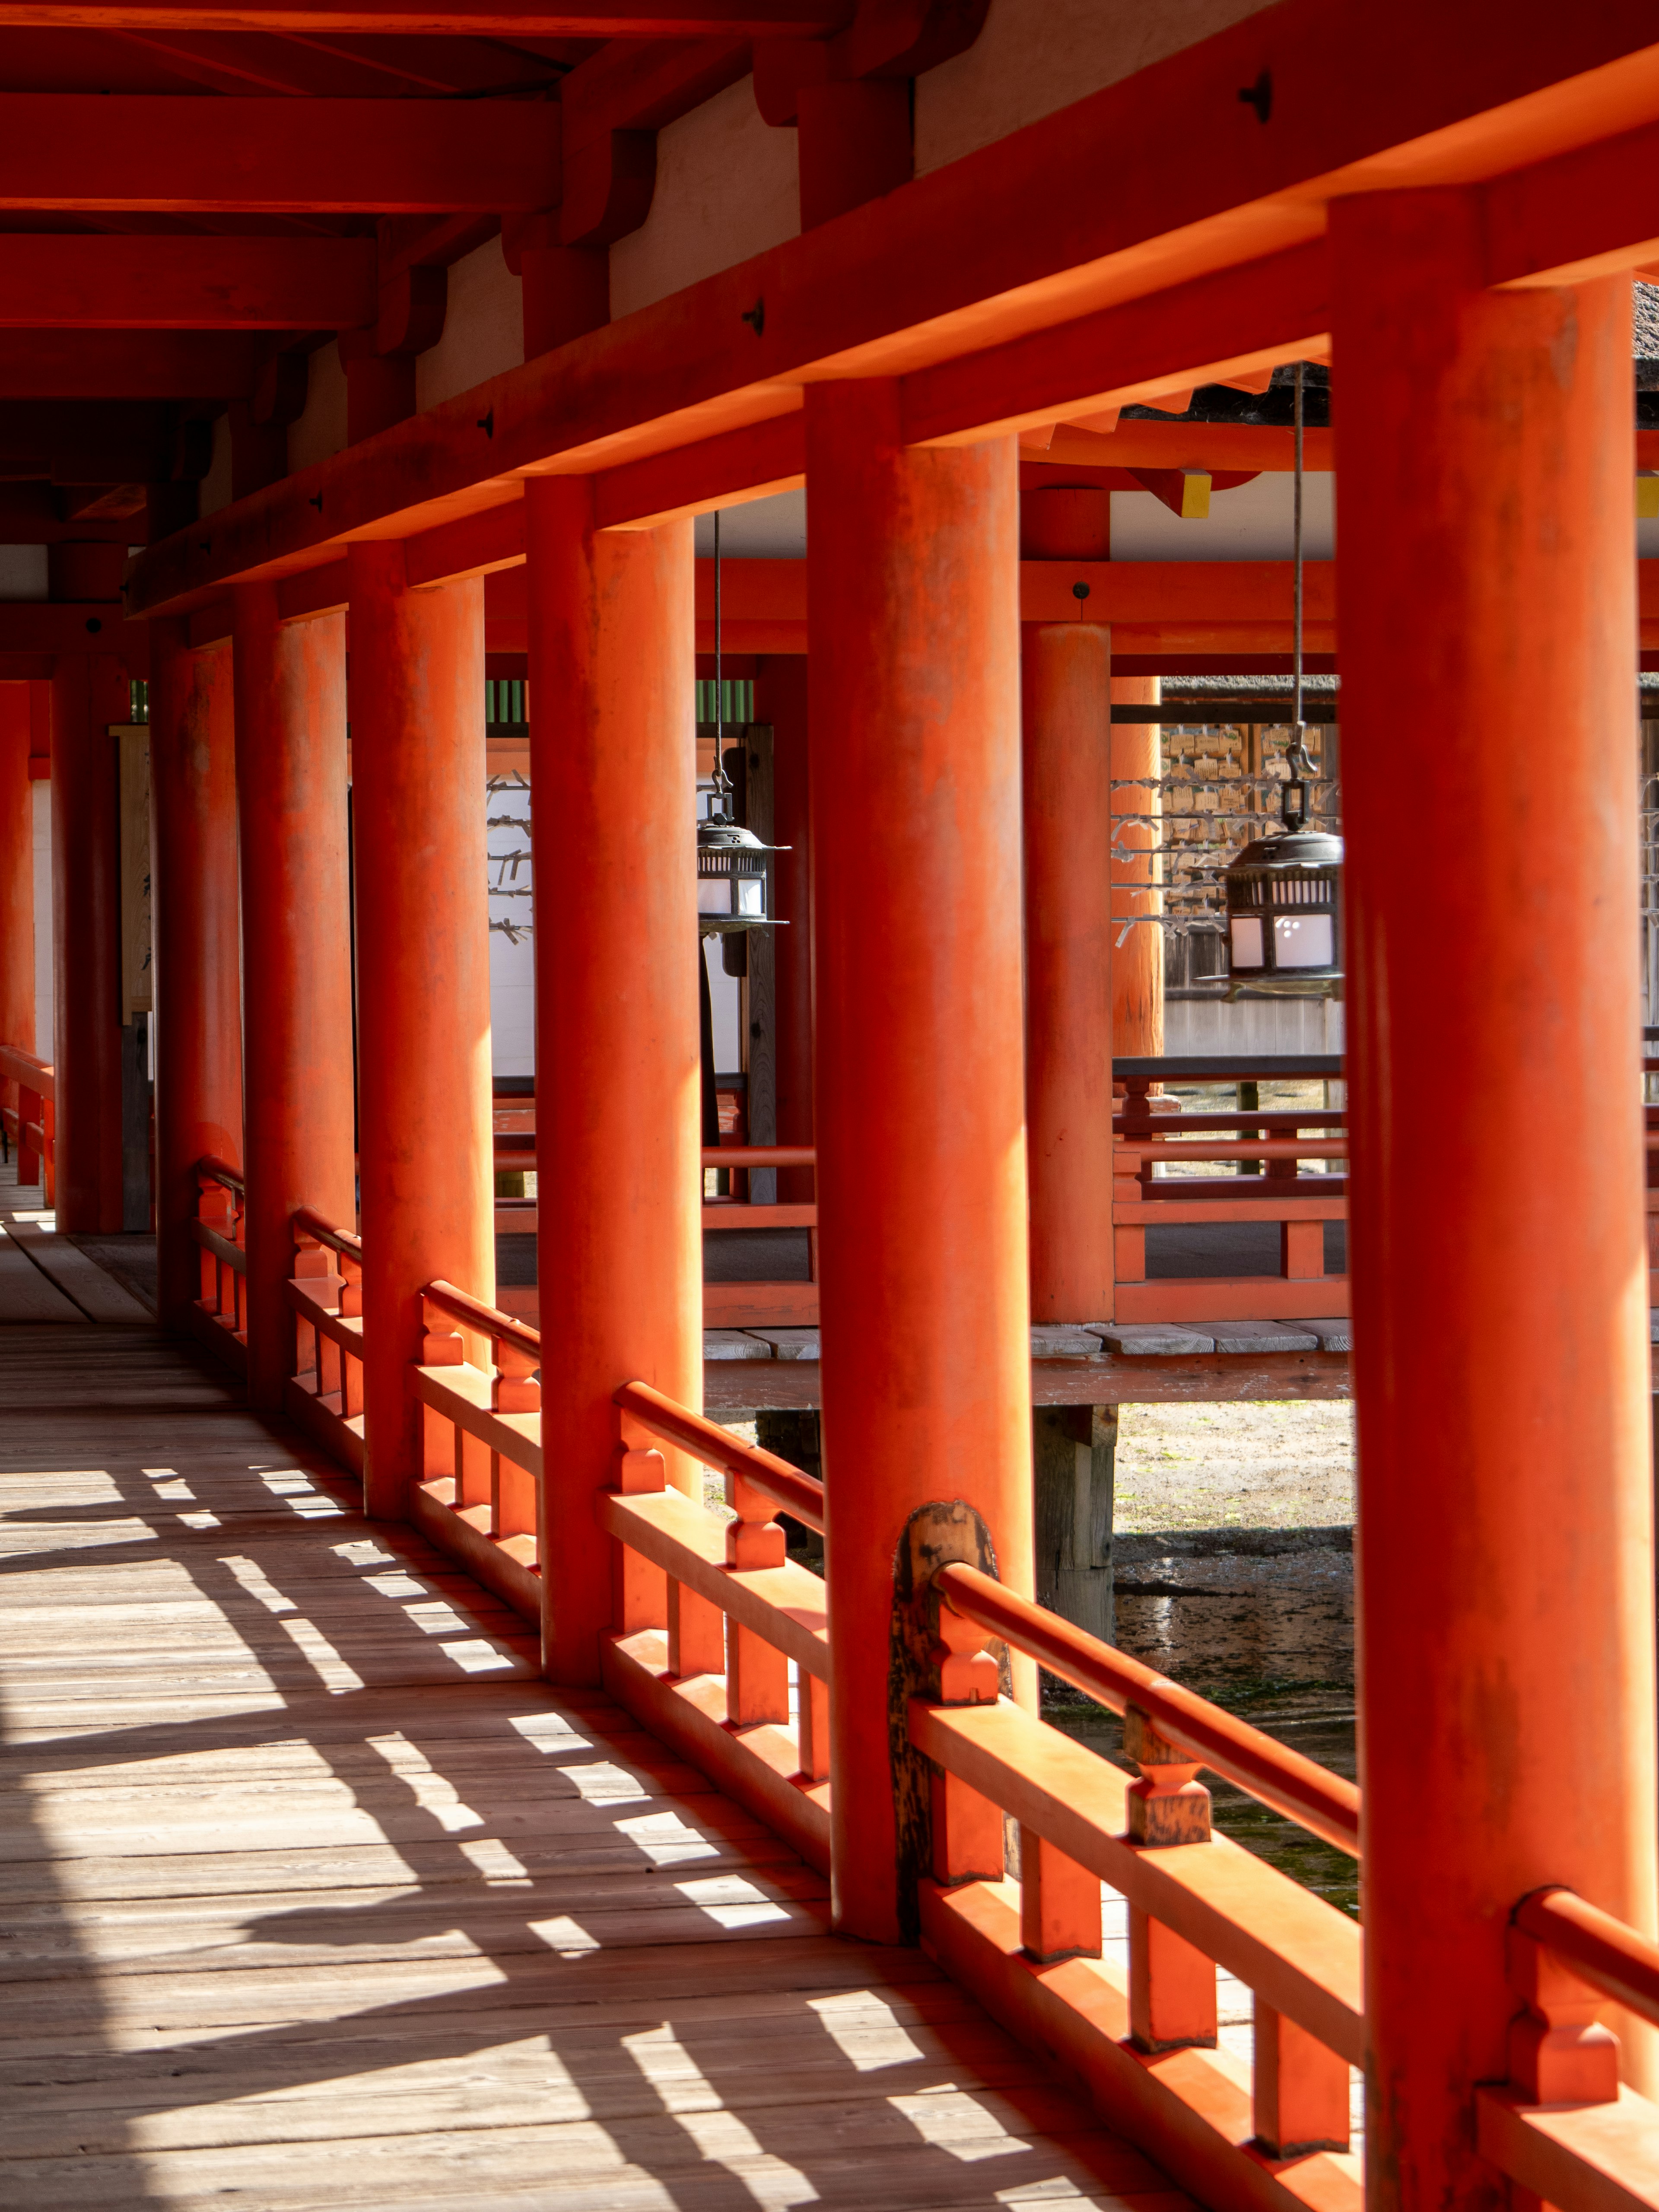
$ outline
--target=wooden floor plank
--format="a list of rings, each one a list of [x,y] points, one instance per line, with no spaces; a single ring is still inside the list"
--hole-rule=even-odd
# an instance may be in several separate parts
[[[969,2212],[1054,2204],[1182,2212],[1163,2175],[1091,2116],[916,1951],[843,1943],[830,1934],[824,1881],[597,1692],[553,1692],[521,1622],[411,1533],[362,1520],[353,1486],[159,1331],[82,1325],[0,1328],[0,2201],[36,2212],[187,2212],[236,2203],[271,2211],[728,2212],[757,2205]]]

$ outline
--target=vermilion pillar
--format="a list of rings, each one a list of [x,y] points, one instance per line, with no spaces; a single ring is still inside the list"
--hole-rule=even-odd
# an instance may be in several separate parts
[[[615,1389],[637,1377],[692,1408],[702,1408],[700,1097],[695,860],[695,687],[692,532],[689,521],[650,532],[596,532],[588,480],[542,477],[526,485],[536,882],[541,886],[537,927],[538,1276],[543,1337],[558,1353],[542,1370],[544,1434],[549,1437],[543,1601],[544,1664],[557,1681],[597,1682],[600,1635],[611,1621],[610,1546],[593,1522],[593,1492],[615,1482]],[[694,1489],[700,1478],[670,1454],[671,1477]]]
[[[1114,1054],[1121,1057],[1159,1057],[1164,1049],[1164,944],[1161,921],[1142,918],[1162,914],[1161,863],[1154,853],[1162,836],[1158,823],[1142,819],[1121,824],[1113,847],[1112,1027]],[[1115,816],[1160,817],[1161,732],[1158,724],[1125,724],[1111,728],[1113,811]],[[1158,705],[1162,693],[1158,677],[1115,678],[1110,690],[1114,704]],[[1141,775],[1148,779],[1143,786],[1131,781]]]
[[[1655,1705],[1648,1307],[1640,1108],[1630,283],[1615,277],[1558,290],[1485,291],[1479,198],[1446,191],[1338,200],[1332,211],[1347,861],[1353,1302],[1358,1438],[1365,1868],[1368,2201],[1381,2207],[1501,2203],[1503,2181],[1475,2152],[1473,2087],[1507,2075],[1506,2028],[1520,2006],[1505,1978],[1505,1923],[1520,1898],[1559,1882],[1650,1933],[1655,1923]]]
[[[1039,1323],[1112,1318],[1112,999],[1110,629],[1081,619],[1022,628],[1022,732],[1024,856],[1026,1034],[1032,1319]],[[1027,559],[1101,560],[1109,549],[1109,492],[1063,487],[1022,495],[1022,552]]]
[[[32,786],[28,776],[31,734],[29,687],[26,683],[0,684],[0,1042],[32,1052],[35,1051],[34,905]],[[17,1085],[9,1081],[1,1086],[7,1103],[15,1106]]]
[[[130,684],[121,664],[110,654],[60,658],[52,681],[52,811],[56,1098],[57,1221],[67,1231],[121,1231],[123,1196],[118,754],[108,728],[129,719]]]
[[[197,1163],[213,1155],[240,1167],[242,1157],[242,1031],[233,671],[229,650],[191,652],[182,622],[157,622],[152,639],[150,758],[155,1013],[155,1206],[161,1314],[173,1325],[187,1319],[199,1293],[200,1259],[189,1226],[198,1212]]]
[[[356,1226],[347,820],[345,617],[339,613],[289,624],[280,623],[274,585],[239,585],[234,592],[237,799],[240,833],[243,963],[247,1005],[246,1137],[249,1398],[257,1407],[278,1408],[295,1360],[295,1325],[284,1288],[293,1272],[292,1214],[303,1205],[349,1230]]]
[[[805,654],[769,656],[760,663],[756,686],[756,717],[773,728],[773,836],[781,849],[772,861],[773,907],[784,925],[774,932],[776,1142],[785,1146],[810,1146],[813,1140],[812,1060],[813,1032],[811,819],[808,796],[808,659]],[[811,1169],[780,1170],[776,1191],[781,1203],[810,1203],[814,1192]]]
[[[483,591],[481,578],[422,591],[408,587],[402,543],[353,544],[349,550],[349,673],[357,928],[361,1226],[364,1244],[366,1506],[375,1517],[399,1518],[421,1466],[421,1423],[407,1381],[423,1336],[420,1290],[440,1278],[491,1304],[495,1294],[492,1112],[485,810]]]
[[[957,450],[907,449],[902,443],[896,384],[874,381],[810,386],[805,407],[811,526],[809,576],[817,988],[816,1083],[830,1628],[834,1918],[845,1933],[889,1942],[902,1933],[905,1904],[889,1726],[895,1571],[916,1514],[958,1500],[980,1516],[1001,1578],[1029,1594],[1031,1575],[1031,1460],[1023,1064],[1017,459],[1012,438]]]

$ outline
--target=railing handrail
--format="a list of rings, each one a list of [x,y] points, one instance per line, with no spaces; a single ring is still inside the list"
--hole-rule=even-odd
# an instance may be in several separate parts
[[[295,1233],[310,1237],[313,1242],[352,1260],[361,1266],[362,1260],[362,1244],[361,1237],[353,1233],[341,1230],[309,1208],[301,1207],[292,1215],[291,1226]]]
[[[1648,2021],[1659,2025],[1659,1946],[1563,1885],[1541,1888],[1523,1899],[1515,1912],[1514,1925],[1573,1968],[1583,1981]]]
[[[1119,1140],[1114,1146],[1114,1157],[1157,1161],[1188,1159],[1197,1161],[1237,1158],[1346,1158],[1353,1149],[1346,1138],[1278,1139],[1245,1140],[1198,1139],[1185,1144],[1148,1139]]]
[[[21,1048],[0,1042],[0,1076],[16,1082],[43,1097],[55,1099],[55,1071],[53,1064],[46,1062]]]
[[[1225,1054],[1213,1055],[1120,1056],[1113,1058],[1112,1072],[1115,1081],[1140,1080],[1196,1083],[1240,1080],[1269,1080],[1343,1079],[1346,1066],[1340,1054]]]
[[[243,1173],[216,1156],[206,1155],[197,1161],[198,1176],[217,1183],[239,1197],[246,1197],[246,1187]]]
[[[500,1342],[507,1342],[540,1364],[540,1331],[491,1306],[441,1278],[424,1286],[421,1294],[425,1302],[467,1328]]]
[[[762,1449],[743,1443],[718,1425],[687,1409],[641,1381],[624,1383],[614,1395],[613,1402],[654,1435],[694,1455],[702,1462],[748,1481],[808,1527],[821,1534],[824,1528],[823,1483]]]
[[[704,1169],[812,1166],[816,1165],[816,1147],[791,1146],[744,1146],[703,1147],[701,1160]]]
[[[995,1634],[1067,1682],[1119,1713],[1132,1704],[1170,1741],[1194,1753],[1196,1760],[1340,1850],[1358,1857],[1360,1793],[1354,1784],[1011,1590],[994,1578],[963,1563],[950,1563],[934,1572],[933,1584],[953,1612]]]

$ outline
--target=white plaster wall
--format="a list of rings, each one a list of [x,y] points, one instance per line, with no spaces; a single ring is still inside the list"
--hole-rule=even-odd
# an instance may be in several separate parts
[[[229,505],[232,498],[232,446],[228,413],[220,415],[213,423],[213,449],[210,466],[198,489],[198,514],[202,519]]]
[[[43,544],[0,544],[0,601],[45,600],[48,595],[47,548]]]
[[[507,266],[499,235],[487,241],[449,268],[446,324],[439,343],[416,358],[416,406],[422,412],[523,362],[522,284]]]
[[[1209,517],[1200,520],[1179,518],[1150,492],[1113,492],[1110,495],[1112,558],[1139,562],[1290,560],[1293,550],[1293,476],[1286,471],[1259,474],[1249,483],[1212,494]],[[1322,472],[1304,476],[1304,550],[1306,559],[1324,561],[1334,557],[1334,475]]]
[[[332,342],[309,355],[307,396],[305,410],[288,431],[288,465],[290,472],[305,468],[343,449],[347,442],[346,380],[337,343]]]
[[[798,234],[800,228],[796,132],[767,125],[755,104],[752,77],[746,77],[659,132],[657,183],[653,204],[644,226],[612,246],[610,259],[611,313],[618,319]]]
[[[923,175],[1205,39],[1272,3],[1270,0],[993,0],[986,23],[973,47],[916,81],[915,167]],[[1180,160],[1179,146],[1171,146],[1170,159]]]
[[[508,893],[530,891],[532,881],[529,852],[530,791],[520,779],[493,777],[487,789],[487,847],[489,856],[490,975],[493,1073],[498,1076],[533,1074],[535,1067],[533,901]],[[520,936],[515,944],[498,925],[508,921]]]
[[[804,488],[726,508],[720,514],[720,548],[722,558],[805,559],[806,553],[806,491]],[[697,557],[712,557],[714,549],[713,514],[697,517],[695,523],[695,548]]]
[[[54,1021],[52,854],[51,850],[51,784],[46,778],[32,783],[33,812],[34,963],[35,982],[35,1053],[48,1060],[54,1057],[53,1025]]]

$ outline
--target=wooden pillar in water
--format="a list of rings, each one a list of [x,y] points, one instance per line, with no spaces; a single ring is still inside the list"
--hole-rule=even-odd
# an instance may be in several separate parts
[[[908,1929],[914,1839],[901,1826],[890,1742],[895,1559],[908,1558],[918,1517],[953,1534],[1018,1591],[1031,1592],[1030,1420],[1020,890],[1017,455],[1012,438],[951,450],[905,447],[895,382],[814,385],[805,395],[811,514],[809,582],[817,1034],[816,1079],[831,1693],[833,1915],[842,1932],[886,1942]],[[870,1196],[872,1100],[880,1102],[880,1203]]]
[[[694,1409],[702,1408],[700,1075],[696,966],[695,685],[692,530],[689,520],[652,532],[598,531],[589,479],[541,477],[526,483],[526,550],[531,652],[532,837],[541,902],[537,934],[538,1273],[542,1332],[560,1351],[542,1375],[544,1433],[558,1443],[547,1464],[543,1589],[544,1666],[553,1680],[580,1684],[599,1680],[600,1638],[611,1625],[611,1543],[594,1522],[594,1492],[616,1483],[616,1389],[639,1378]],[[700,1496],[701,1472],[680,1454],[668,1453],[670,1480]]]
[[[0,1042],[35,1053],[35,933],[33,792],[29,774],[31,733],[30,690],[27,683],[0,683]],[[0,1087],[6,1105],[16,1109],[17,1085],[8,1079]]]
[[[349,1231],[356,1226],[354,1089],[348,865],[345,617],[338,612],[289,624],[280,621],[274,585],[239,584],[234,592],[237,798],[240,828],[243,963],[248,1005],[246,1121],[248,1388],[254,1406],[277,1409],[294,1368],[295,1330],[285,1287],[294,1271],[293,1213],[303,1205]]]
[[[408,585],[401,542],[355,543],[348,549],[358,995],[360,1196],[363,1246],[365,1505],[376,1518],[404,1517],[410,1484],[422,1471],[422,1424],[407,1380],[424,1335],[420,1291],[439,1278],[491,1304],[495,1295],[493,1138],[486,850],[483,590],[482,578],[417,591]]]
[[[1473,2088],[1507,2075],[1506,2035],[1519,2003],[1505,1974],[1506,1926],[1521,1898],[1557,1882],[1651,1935],[1656,1918],[1654,1607],[1638,943],[1631,283],[1622,276],[1555,289],[1486,290],[1480,196],[1444,191],[1337,199],[1331,210],[1342,604],[1354,1360],[1358,1439],[1368,2198],[1372,2209],[1502,2202],[1503,2180],[1476,2152]],[[1626,2039],[1627,2076],[1652,2094],[1646,2031]],[[1398,838],[1402,795],[1432,792],[1432,805],[1413,805],[1409,866]]]

